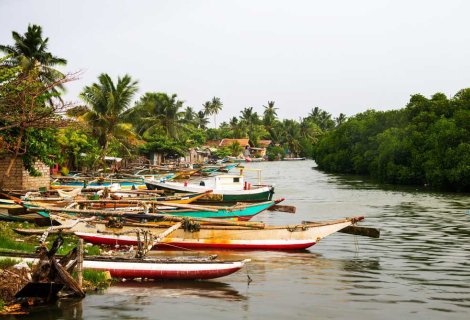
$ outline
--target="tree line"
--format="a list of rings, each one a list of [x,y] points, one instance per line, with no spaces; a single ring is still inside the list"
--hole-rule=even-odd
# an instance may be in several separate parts
[[[48,164],[58,163],[71,169],[83,166],[95,169],[104,164],[104,156],[131,157],[153,151],[181,157],[189,148],[202,146],[209,140],[228,138],[249,138],[254,147],[261,140],[272,140],[267,152],[270,159],[287,155],[312,157],[323,170],[335,173],[366,174],[388,183],[419,185],[448,190],[470,191],[470,89],[463,89],[450,99],[440,92],[429,98],[414,94],[405,108],[399,110],[383,111],[369,110],[349,118],[342,114],[336,117],[316,106],[305,116],[298,119],[279,119],[274,101],[268,101],[259,114],[252,106],[243,108],[239,114],[217,125],[217,116],[223,108],[223,102],[217,96],[209,99],[197,109],[188,105],[176,95],[155,91],[136,97],[139,83],[128,74],[113,80],[107,73],[101,74],[95,82],[84,87],[80,94],[83,104],[72,106],[62,100],[66,83],[78,79],[78,74],[63,73],[55,67],[66,66],[67,60],[48,52],[48,39],[43,36],[41,26],[29,25],[25,33],[12,32],[13,45],[0,45],[5,56],[0,57],[0,153],[12,155],[7,177],[15,160],[20,157],[25,167],[32,175],[36,174],[34,164],[38,159]],[[217,152],[220,156],[237,155],[243,146],[235,144]],[[215,126],[208,128],[211,115]]]
[[[470,192],[470,88],[461,90],[451,99],[442,93],[437,93],[428,98],[418,94],[412,96],[405,108],[391,111],[381,111],[369,110],[351,117],[339,127],[324,134],[313,149],[312,156],[317,163],[319,168],[331,173],[348,173],[369,175],[383,182],[395,184],[420,185],[435,189]]]
[[[71,106],[63,102],[64,84],[77,78],[78,74],[64,74],[55,67],[66,65],[67,59],[56,56],[48,51],[49,39],[44,37],[40,25],[29,25],[25,33],[12,32],[13,45],[0,45],[0,50],[6,54],[0,61],[0,151],[12,154],[14,159],[21,157],[27,169],[34,175],[34,161],[40,160],[50,164],[55,162],[69,168],[75,168],[79,166],[96,167],[103,164],[105,156],[132,156],[156,151],[177,156],[183,155],[189,148],[201,146],[208,140],[228,138],[249,138],[253,146],[257,146],[259,140],[272,140],[269,150],[270,157],[290,155],[297,156],[310,156],[313,146],[324,132],[344,122],[344,113],[334,120],[328,112],[316,107],[306,116],[297,120],[279,119],[274,101],[268,101],[261,115],[251,107],[244,108],[238,116],[233,116],[230,121],[217,124],[217,116],[224,106],[220,98],[214,97],[205,102],[198,110],[188,105],[175,94],[160,92],[148,92],[137,98],[138,82],[128,74],[113,80],[107,73],[101,74],[95,82],[84,87],[79,96],[84,104]],[[237,155],[242,147],[235,144],[224,150],[223,154]],[[215,127],[208,128],[212,115]]]

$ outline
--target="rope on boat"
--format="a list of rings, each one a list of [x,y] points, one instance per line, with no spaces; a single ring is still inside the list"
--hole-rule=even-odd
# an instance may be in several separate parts
[[[184,219],[183,217],[183,228],[185,232],[196,232],[200,231],[200,223],[193,220],[189,218],[185,217]]]

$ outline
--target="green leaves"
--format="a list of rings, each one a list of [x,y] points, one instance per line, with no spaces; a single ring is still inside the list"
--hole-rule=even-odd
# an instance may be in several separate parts
[[[332,131],[327,132],[314,147],[313,156],[320,168],[330,172],[368,174],[384,182],[402,184],[425,185],[433,188],[458,191],[470,191],[470,89],[463,89],[451,99],[440,93],[436,93],[429,99],[421,95],[413,95],[405,109],[383,112],[371,110],[356,115]]]

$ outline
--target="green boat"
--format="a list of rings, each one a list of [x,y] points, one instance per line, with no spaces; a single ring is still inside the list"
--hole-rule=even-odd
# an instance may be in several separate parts
[[[200,200],[204,202],[208,201],[213,202],[248,202],[271,201],[274,193],[274,187],[269,185],[252,185],[244,181],[244,177],[241,175],[219,175],[201,181],[197,184],[193,183],[184,183],[168,181],[163,182],[145,179],[145,183],[148,189],[153,190],[157,189],[169,192],[203,192],[212,190],[213,192]]]

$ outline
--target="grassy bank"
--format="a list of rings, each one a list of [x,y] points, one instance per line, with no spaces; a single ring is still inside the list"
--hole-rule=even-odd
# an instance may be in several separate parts
[[[35,226],[27,223],[9,222],[0,221],[0,250],[5,251],[15,251],[29,253],[34,253],[39,243],[40,235],[33,235],[25,236],[17,234],[13,229],[20,228],[24,229],[33,227]],[[16,283],[17,281],[12,282],[12,274],[20,272],[12,267],[20,262],[20,260],[9,258],[0,259],[0,272],[1,276],[0,290],[5,293],[5,296],[0,296],[1,301],[0,306],[6,302],[9,303],[17,289],[24,285],[22,281]],[[90,290],[103,289],[109,286],[111,278],[108,272],[97,271],[93,270],[84,270],[83,275],[83,286],[85,290]],[[78,237],[71,235],[63,235],[64,242],[57,252],[58,256],[66,254],[78,244]],[[86,245],[84,249],[85,255],[100,255],[100,248],[97,246],[88,246]],[[48,245],[49,249],[57,235],[52,235],[48,237]],[[25,276],[21,273],[21,277]]]

